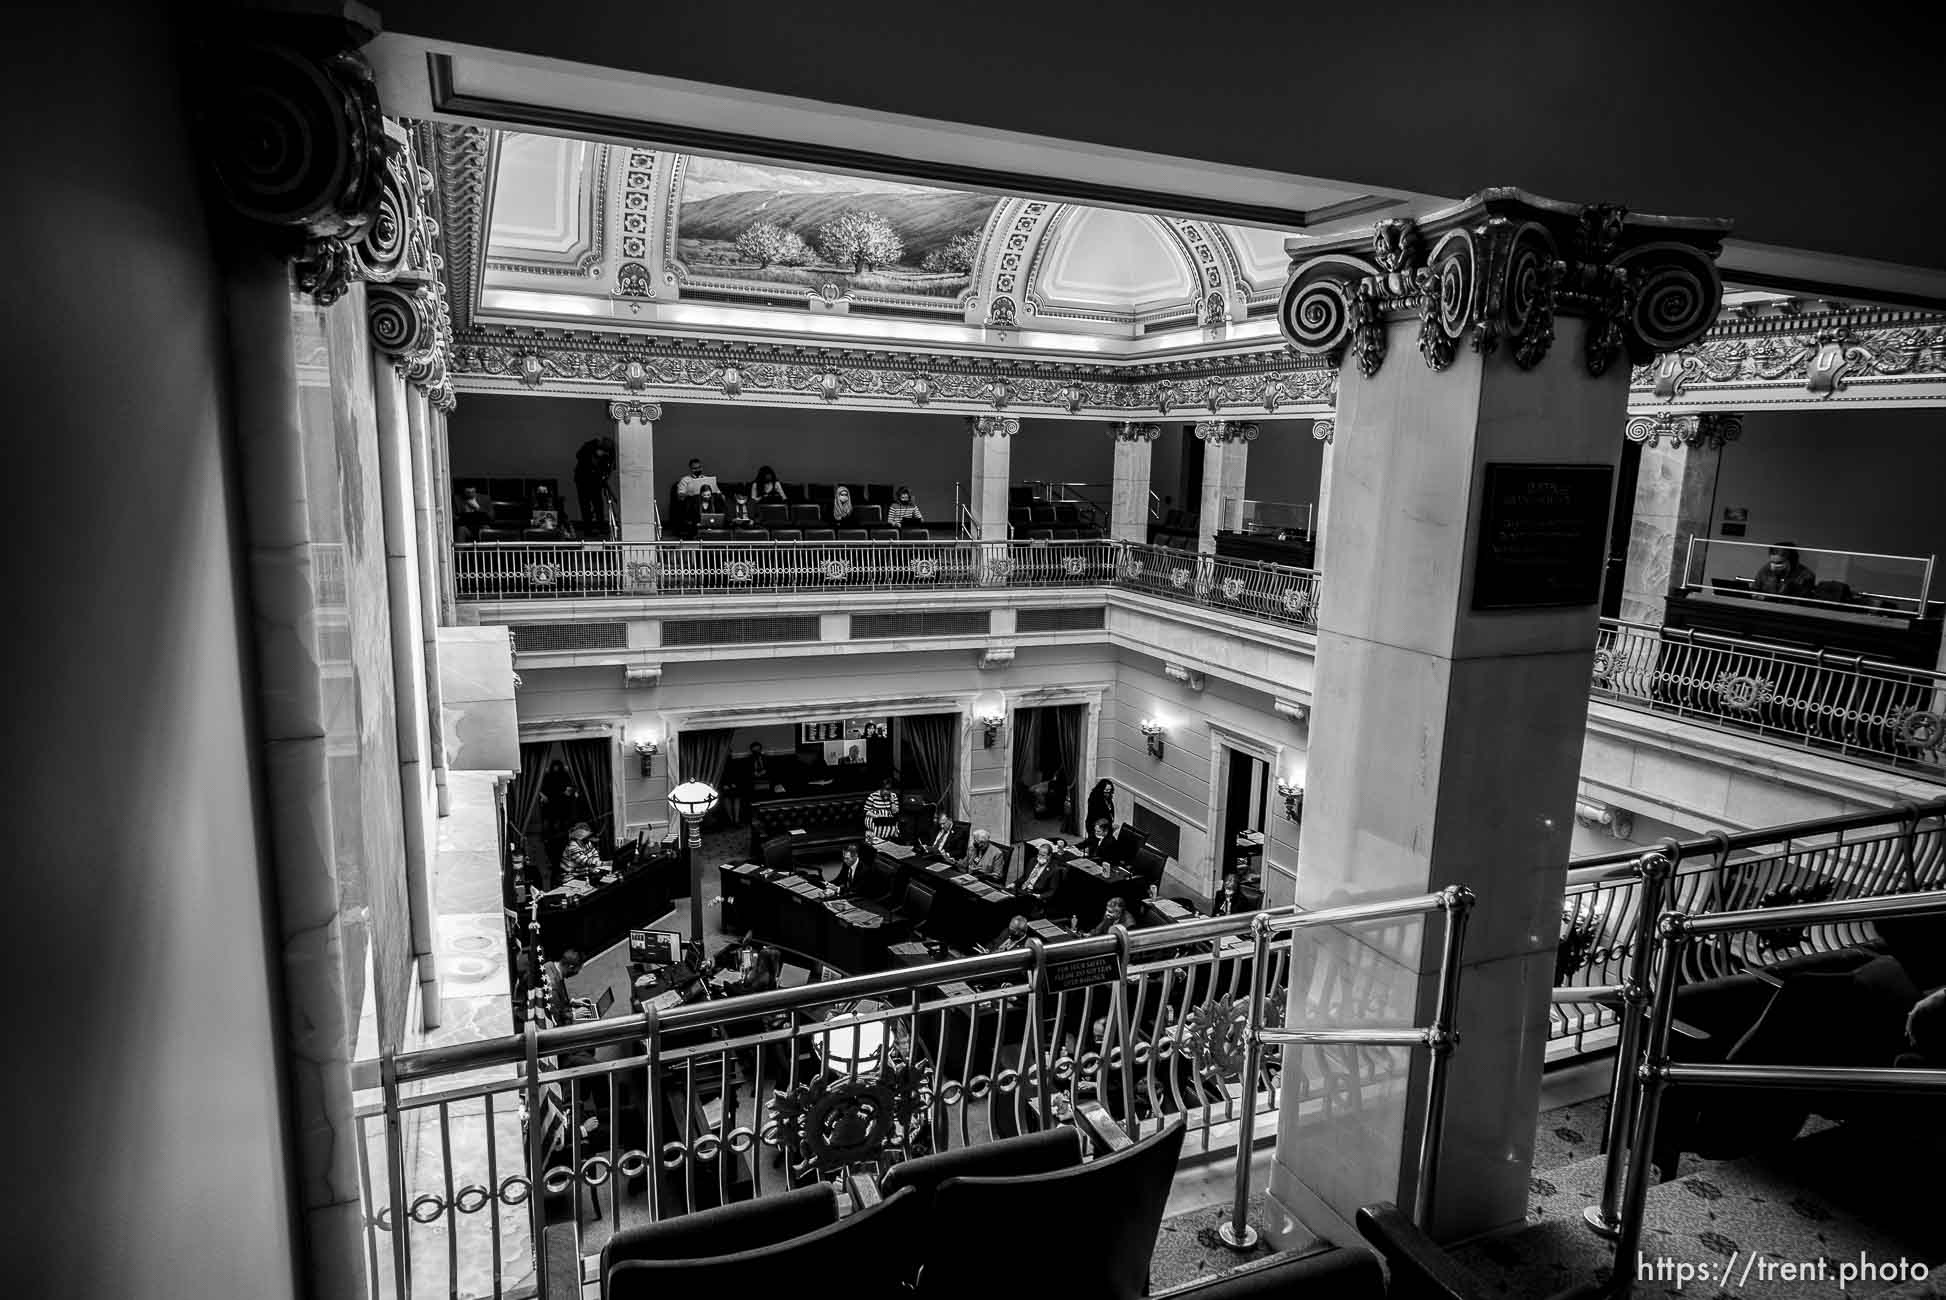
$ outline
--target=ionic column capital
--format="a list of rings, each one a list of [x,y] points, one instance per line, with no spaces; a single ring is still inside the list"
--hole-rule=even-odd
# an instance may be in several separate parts
[[[1257,423],[1225,420],[1206,420],[1197,422],[1195,428],[1196,436],[1207,443],[1253,442],[1259,437],[1260,427]]]
[[[1107,433],[1119,443],[1148,443],[1156,441],[1161,432],[1161,425],[1152,423],[1128,422],[1115,422],[1107,425]]]
[[[1315,440],[1328,444],[1333,442],[1335,435],[1335,420],[1329,419],[1318,419],[1313,422],[1312,435]]]
[[[1011,438],[1019,431],[1020,423],[1019,418],[1000,416],[973,416],[965,418],[970,434],[976,437],[1000,437]]]
[[[1655,446],[1666,438],[1673,446],[1692,447],[1701,444],[1716,450],[1740,438],[1742,431],[1742,416],[1736,413],[1705,412],[1696,414],[1674,415],[1662,413],[1631,417],[1625,428],[1625,435],[1629,441]]]
[[[616,422],[622,424],[636,423],[650,425],[662,419],[662,409],[659,403],[639,401],[618,400],[609,402],[609,416]]]
[[[1504,340],[1521,369],[1536,367],[1551,348],[1557,314],[1588,318],[1582,359],[1589,374],[1599,377],[1624,354],[1637,366],[1697,341],[1710,328],[1720,306],[1723,286],[1714,261],[1732,224],[1726,220],[1633,215],[1617,205],[1565,205],[1506,188],[1487,190],[1430,218],[1380,220],[1370,236],[1322,241],[1295,255],[1279,307],[1280,330],[1298,351],[1339,362],[1348,348],[1366,377],[1375,375],[1386,357],[1386,323],[1403,317],[1419,317],[1418,347],[1427,365],[1437,372],[1450,366],[1462,339],[1476,352],[1492,355]]]

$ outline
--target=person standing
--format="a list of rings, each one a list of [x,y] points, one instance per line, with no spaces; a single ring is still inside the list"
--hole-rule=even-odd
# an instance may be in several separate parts
[[[613,438],[594,438],[587,441],[577,450],[574,479],[578,497],[583,535],[591,537],[606,537],[608,532],[608,504],[611,494],[609,479],[615,467],[616,450]]]
[[[899,827],[900,799],[894,788],[894,781],[888,777],[880,782],[877,788],[867,799],[864,806],[865,829],[868,837],[881,842],[896,839]]]
[[[1098,781],[1089,794],[1085,810],[1085,823],[1091,827],[1100,821],[1107,820],[1112,827],[1115,813],[1114,806],[1115,786],[1109,778]]]

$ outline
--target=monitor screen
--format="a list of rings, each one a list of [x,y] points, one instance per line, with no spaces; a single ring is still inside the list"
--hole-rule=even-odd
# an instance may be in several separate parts
[[[631,961],[652,965],[662,965],[680,962],[683,956],[684,936],[681,932],[638,929],[630,931],[629,946]]]

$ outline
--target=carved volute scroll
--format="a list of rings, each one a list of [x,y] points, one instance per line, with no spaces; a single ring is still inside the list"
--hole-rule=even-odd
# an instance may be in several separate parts
[[[1386,322],[1403,317],[1419,318],[1418,346],[1424,362],[1435,371],[1447,369],[1462,343],[1488,356],[1504,347],[1523,370],[1536,366],[1551,348],[1557,316],[1581,316],[1590,321],[1583,359],[1589,374],[1599,376],[1625,354],[1635,366],[1694,342],[1710,328],[1721,303],[1722,283],[1714,262],[1730,224],[1720,220],[1691,220],[1629,214],[1617,206],[1562,204],[1496,188],[1423,220],[1381,220],[1369,237],[1326,242],[1295,257],[1279,307],[1280,329],[1297,351],[1339,362],[1348,350],[1365,376],[1375,375],[1386,359]]]

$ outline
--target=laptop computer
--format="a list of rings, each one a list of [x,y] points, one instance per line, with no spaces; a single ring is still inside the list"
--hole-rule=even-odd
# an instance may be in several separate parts
[[[596,1018],[604,1018],[615,1002],[615,994],[612,986],[604,989],[594,1004]]]

